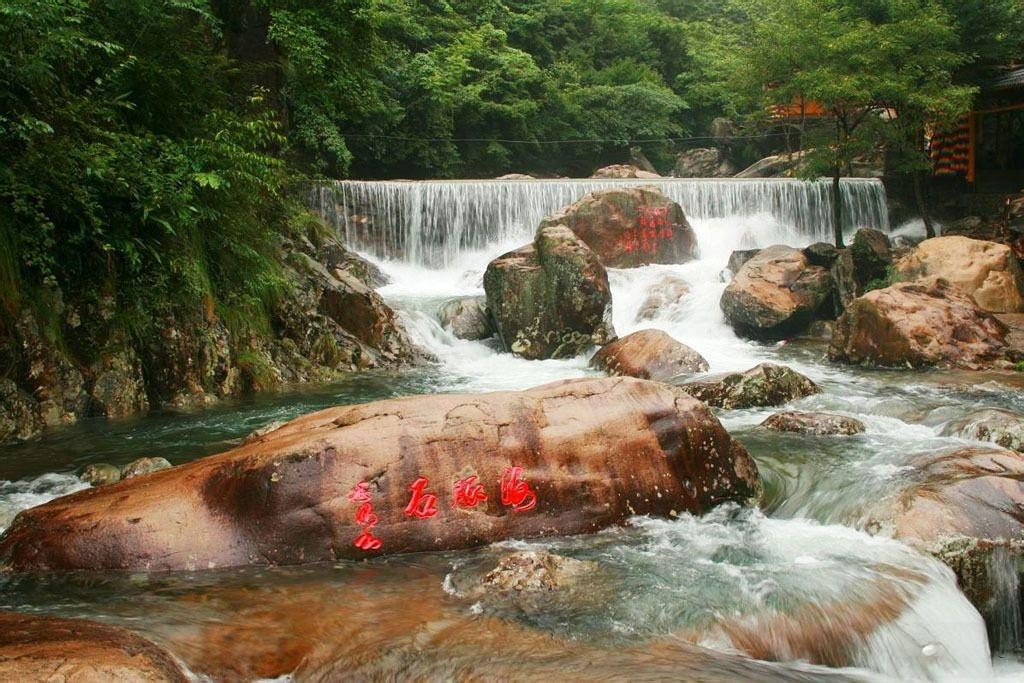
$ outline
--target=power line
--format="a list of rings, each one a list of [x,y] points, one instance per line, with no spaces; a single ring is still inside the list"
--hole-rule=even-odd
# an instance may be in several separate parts
[[[424,138],[420,137],[377,134],[343,134],[344,138],[392,140],[410,142],[439,143],[447,142],[460,143],[487,143],[544,145],[559,144],[632,144],[674,142],[703,142],[721,140],[748,140],[793,135],[791,131],[753,135],[718,137],[713,136],[697,137],[680,137],[625,139],[587,139],[537,140],[490,138]]]

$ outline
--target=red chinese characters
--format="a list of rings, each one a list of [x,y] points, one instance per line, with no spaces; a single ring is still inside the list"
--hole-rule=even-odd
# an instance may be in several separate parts
[[[477,478],[475,475],[456,481],[453,486],[453,507],[459,507],[470,508],[474,507],[479,503],[488,500],[488,497],[484,491],[483,485],[477,482]]]
[[[435,516],[438,512],[436,505],[437,499],[436,495],[429,493],[425,491],[428,481],[425,477],[419,477],[415,481],[409,488],[412,495],[409,503],[404,511],[407,516],[411,516],[423,519]]]
[[[369,502],[371,499],[371,494],[369,490],[369,486],[367,482],[363,481],[354,486],[347,496],[349,501],[361,503]]]
[[[521,479],[523,468],[519,467],[508,467],[503,473],[500,484],[502,505],[510,506],[514,512],[524,512],[532,509],[536,506],[537,500],[536,493],[532,490],[527,482]]]
[[[657,252],[659,242],[664,239],[669,239],[673,237],[674,233],[669,217],[669,207],[659,207],[643,206],[638,208],[638,226],[627,231],[619,238],[619,246],[629,253],[637,252],[653,254]]]
[[[365,551],[379,550],[382,546],[382,540],[375,536],[372,531],[380,519],[373,510],[371,499],[372,495],[368,484],[364,481],[354,486],[347,496],[350,501],[361,503],[356,512],[355,521],[363,529],[353,542],[356,547]]]

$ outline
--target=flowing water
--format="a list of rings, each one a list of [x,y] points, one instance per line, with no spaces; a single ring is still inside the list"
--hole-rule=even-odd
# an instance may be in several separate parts
[[[828,364],[821,343],[754,344],[735,337],[718,308],[730,252],[780,243],[801,246],[826,238],[830,208],[826,184],[792,181],[661,181],[654,182],[683,205],[697,233],[700,257],[689,264],[610,271],[616,331],[621,335],[646,327],[661,328],[706,356],[714,371],[743,370],[765,360],[785,363],[812,377],[825,390],[793,407],[845,413],[866,422],[866,434],[842,438],[781,435],[756,428],[772,409],[722,412],[721,421],[755,455],[767,488],[761,511],[721,508],[702,518],[645,519],[591,536],[505,544],[478,550],[305,567],[161,575],[80,575],[0,577],[0,608],[89,617],[128,626],[165,644],[198,675],[235,679],[271,677],[295,670],[296,678],[489,676],[507,678],[678,678],[698,680],[1012,680],[1024,674],[1016,653],[1022,645],[1018,587],[1009,558],[992,559],[1003,599],[991,647],[985,625],[945,566],[893,540],[864,532],[873,511],[912,481],[912,457],[964,445],[942,429],[972,407],[995,406],[1024,412],[1019,384],[1012,376],[894,371],[856,371]],[[399,373],[368,372],[336,385],[253,399],[194,414],[161,414],[130,422],[88,422],[0,452],[0,528],[16,511],[83,487],[73,474],[87,462],[123,463],[140,456],[165,456],[175,464],[225,449],[262,424],[325,406],[418,393],[520,389],[558,379],[593,374],[585,359],[531,362],[503,353],[490,342],[459,341],[438,324],[435,311],[449,297],[480,294],[483,269],[491,258],[528,240],[542,216],[596,188],[629,181],[340,182],[314,193],[319,210],[392,277],[380,293],[400,311],[414,339],[438,356],[438,365]],[[595,573],[582,585],[543,600],[505,599],[480,590],[480,579],[509,548],[549,549],[591,563]],[[850,231],[865,225],[886,228],[884,190],[874,181],[846,181],[842,187]],[[664,287],[667,277],[686,281],[690,294],[639,322],[646,297]]]

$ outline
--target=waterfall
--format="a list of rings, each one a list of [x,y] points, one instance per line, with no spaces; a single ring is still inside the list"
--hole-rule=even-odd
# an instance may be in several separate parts
[[[680,204],[689,218],[698,220],[763,215],[789,228],[806,241],[832,241],[832,211],[831,186],[828,180],[804,181],[792,179],[663,179],[634,180],[600,179],[430,181],[340,181],[316,186],[311,192],[310,204],[334,226],[351,247],[378,257],[437,268],[450,266],[467,252],[476,251],[494,243],[528,242],[542,218],[593,191],[626,185],[653,185]],[[886,196],[881,182],[873,179],[843,179],[840,186],[845,232],[869,226],[888,231]]]
[[[993,639],[993,650],[1000,652],[1017,652],[1024,648],[1024,635],[1022,631],[1021,594],[1018,561],[1013,552],[1006,546],[996,546],[987,560],[988,579],[993,591],[991,623]]]

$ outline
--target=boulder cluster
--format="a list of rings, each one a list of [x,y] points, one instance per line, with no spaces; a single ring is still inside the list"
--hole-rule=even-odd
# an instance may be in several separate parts
[[[740,335],[766,342],[814,333],[823,322],[831,338],[828,354],[834,361],[888,367],[950,366],[976,368],[1005,364],[1013,358],[1010,330],[1001,318],[1022,312],[1024,273],[1013,251],[1006,245],[958,236],[932,238],[896,257],[886,235],[874,229],[860,229],[848,250],[817,243],[801,250],[777,245],[756,252],[735,252],[729,266],[735,273],[722,296],[721,306],[729,323]]]

